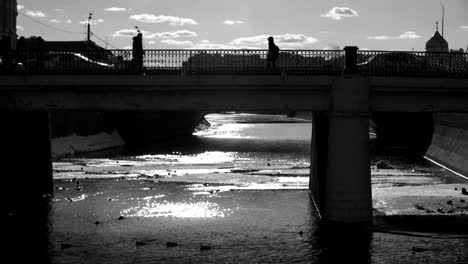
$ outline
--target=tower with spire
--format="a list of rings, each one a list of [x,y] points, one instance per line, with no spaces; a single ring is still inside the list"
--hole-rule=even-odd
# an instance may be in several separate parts
[[[17,8],[17,0],[1,0],[0,3],[0,38],[9,37],[11,41],[11,45],[13,48],[16,46],[17,36],[17,31],[16,27],[17,23],[16,21],[18,13]]]
[[[449,47],[448,43],[444,38],[444,19],[445,21],[444,12],[444,5],[442,5],[442,36],[439,32],[438,25],[439,27],[439,23],[440,22],[436,21],[436,31],[434,35],[426,42],[426,51],[429,52],[449,52]]]

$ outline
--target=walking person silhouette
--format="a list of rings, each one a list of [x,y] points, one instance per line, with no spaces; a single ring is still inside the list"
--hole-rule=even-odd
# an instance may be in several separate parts
[[[137,32],[138,32],[137,36],[133,37],[132,53],[133,57],[133,67],[136,72],[141,73],[143,68],[143,55],[144,57],[143,45],[142,40],[143,42],[143,36],[139,29]]]
[[[275,71],[276,69],[276,61],[279,55],[279,47],[274,43],[274,39],[271,35],[269,38],[268,36],[268,45],[267,64],[267,69]]]

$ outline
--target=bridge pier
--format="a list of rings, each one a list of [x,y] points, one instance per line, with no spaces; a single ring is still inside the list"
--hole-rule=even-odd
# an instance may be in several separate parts
[[[322,113],[314,114],[312,142],[310,191],[322,218],[326,222],[337,223],[372,224],[372,207],[369,142],[369,94],[367,82],[358,76],[352,75],[346,75],[333,83],[331,108],[327,117]]]
[[[30,213],[43,205],[45,194],[52,194],[53,186],[51,155],[50,127],[49,118],[49,113],[45,111],[36,112],[0,112],[0,120],[2,127],[0,130],[1,147],[0,163],[1,161],[0,170],[2,177],[2,201],[5,206],[1,212],[17,216]]]
[[[309,190],[316,207],[320,214],[323,210],[325,195],[325,189],[327,177],[328,142],[329,126],[328,112],[316,112],[312,114],[312,130],[310,168],[310,173]]]

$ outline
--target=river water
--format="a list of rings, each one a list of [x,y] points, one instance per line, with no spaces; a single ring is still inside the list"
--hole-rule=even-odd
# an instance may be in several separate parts
[[[341,230],[321,224],[309,199],[308,184],[310,153],[311,124],[302,120],[266,115],[232,114],[215,114],[206,117],[212,125],[210,129],[195,133],[193,137],[156,143],[118,153],[59,160],[53,163],[55,191],[50,208],[47,244],[49,261],[53,263],[327,263],[402,263],[468,263],[468,233],[466,229],[468,209],[459,191],[467,182],[421,159],[412,159],[395,156],[372,156],[372,164],[382,159],[396,168],[384,169],[372,168],[373,205],[377,224],[371,229]],[[453,200],[451,206],[446,203],[447,199]]]

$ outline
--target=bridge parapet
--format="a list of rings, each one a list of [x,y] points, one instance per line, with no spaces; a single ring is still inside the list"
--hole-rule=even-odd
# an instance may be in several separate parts
[[[141,68],[136,63],[130,50],[87,50],[71,51],[17,51],[14,55],[19,66],[13,71],[8,73],[20,72],[30,74],[112,74],[119,73],[128,74],[144,72],[146,74],[261,74],[284,71],[290,74],[307,74],[340,75],[344,65],[345,51],[335,50],[285,50],[281,52],[276,63],[276,70],[268,69],[266,61],[268,50],[145,50]]]
[[[282,50],[276,63],[276,69],[269,69],[266,62],[267,50],[145,50],[142,65],[137,65],[131,50],[79,50],[57,51],[32,50],[12,51],[9,55],[4,52],[0,55],[0,74],[141,74],[174,74],[178,75],[201,74],[267,74],[283,72],[287,74],[314,75],[341,75],[345,67],[365,76],[460,78],[468,78],[468,53],[458,52],[425,52],[403,51],[370,51],[366,50],[358,51],[356,47],[345,47],[346,51],[336,50]],[[11,60],[13,56],[15,63],[13,67],[6,67],[6,62]],[[351,60],[355,65],[346,66]],[[352,57],[350,61],[346,59]]]
[[[456,78],[468,78],[468,53],[458,52],[434,52],[382,51],[369,51],[366,50],[358,52],[357,61],[357,65],[362,76],[368,76],[410,77]]]

